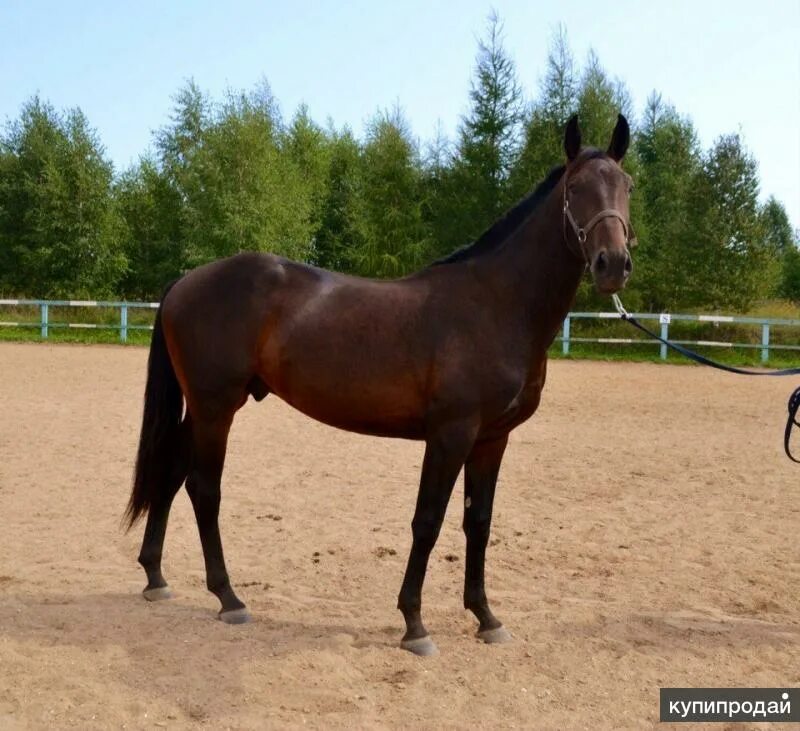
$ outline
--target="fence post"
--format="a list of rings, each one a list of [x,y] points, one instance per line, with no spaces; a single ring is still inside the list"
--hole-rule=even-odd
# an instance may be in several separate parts
[[[562,352],[565,356],[569,354],[569,349],[570,345],[569,341],[570,335],[570,318],[568,314],[564,321],[563,326]]]
[[[769,346],[770,328],[768,323],[764,323],[762,326],[762,342],[761,359],[763,363],[767,363],[769,358]]]
[[[128,310],[127,305],[122,304],[120,308],[120,338],[123,343],[127,341]]]
[[[663,339],[668,339],[668,333],[669,323],[667,318],[661,317],[661,327],[660,334]],[[663,361],[667,359],[667,346],[662,343],[660,349],[660,357]]]
[[[41,303],[41,336],[44,340],[48,338],[48,320],[49,316],[47,303]]]

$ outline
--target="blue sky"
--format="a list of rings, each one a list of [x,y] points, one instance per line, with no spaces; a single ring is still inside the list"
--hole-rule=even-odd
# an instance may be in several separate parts
[[[493,4],[482,0],[381,2],[214,1],[113,3],[90,0],[67,2],[0,0],[0,118],[14,118],[23,102],[36,91],[58,107],[80,106],[98,131],[117,167],[127,166],[150,144],[152,132],[168,120],[172,96],[189,76],[218,98],[226,87],[250,88],[265,76],[287,117],[305,100],[316,120],[350,124],[358,133],[374,110],[400,103],[421,140],[432,138],[438,119],[450,134],[467,106],[467,92],[479,34]],[[494,6],[505,22],[506,41],[528,95],[536,92],[552,34],[558,23],[564,23],[576,58],[582,62],[593,47],[609,74],[624,79],[639,111],[653,88],[692,118],[705,147],[721,134],[738,130],[759,163],[763,198],[772,193],[785,204],[795,227],[800,227],[800,10],[799,0],[628,2],[495,0]]]

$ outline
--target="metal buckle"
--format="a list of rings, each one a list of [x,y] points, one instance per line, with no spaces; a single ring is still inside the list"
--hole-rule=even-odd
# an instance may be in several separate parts
[[[622,319],[629,319],[629,314],[623,305],[618,295],[616,294],[612,294],[611,298],[614,305],[618,313]]]

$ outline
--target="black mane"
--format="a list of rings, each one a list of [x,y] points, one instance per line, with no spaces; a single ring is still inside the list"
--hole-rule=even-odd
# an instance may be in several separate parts
[[[444,264],[468,260],[479,256],[498,247],[529,217],[556,186],[564,173],[566,166],[562,165],[553,168],[544,180],[530,193],[509,210],[488,229],[474,242],[458,249],[443,258],[434,261],[432,265]],[[595,158],[605,157],[606,153],[596,148],[584,148],[580,157],[580,164]]]
[[[497,247],[527,219],[556,186],[564,172],[565,166],[561,165],[552,169],[545,179],[530,193],[509,210],[488,229],[474,242],[458,249],[446,256],[433,262],[434,265],[464,261],[481,255]]]

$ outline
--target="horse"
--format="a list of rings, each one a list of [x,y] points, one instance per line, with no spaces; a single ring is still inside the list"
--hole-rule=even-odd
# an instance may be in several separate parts
[[[142,424],[131,495],[125,515],[128,527],[148,515],[139,560],[147,575],[145,598],[158,601],[173,595],[161,571],[162,548],[171,504],[184,480],[199,530],[209,590],[220,600],[219,619],[232,624],[249,621],[250,614],[231,586],[224,559],[218,521],[221,482],[228,435],[235,414],[251,396],[258,402],[271,393],[315,420],[361,434],[425,441],[425,451],[411,532],[412,544],[397,604],[407,627],[400,646],[420,656],[438,652],[421,618],[421,593],[429,557],[435,544],[455,481],[463,467],[465,476],[463,529],[467,538],[463,603],[478,619],[477,637],[488,643],[508,642],[512,636],[490,610],[484,584],[484,566],[497,478],[510,432],[536,412],[545,382],[548,351],[571,305],[585,269],[590,269],[597,291],[609,295],[622,289],[631,273],[629,203],[632,180],[620,167],[630,140],[629,123],[619,114],[607,151],[582,147],[577,116],[570,118],[564,133],[565,162],[470,245],[404,278],[380,281],[332,272],[265,253],[243,253],[195,268],[166,288],[156,315],[148,361]]]

